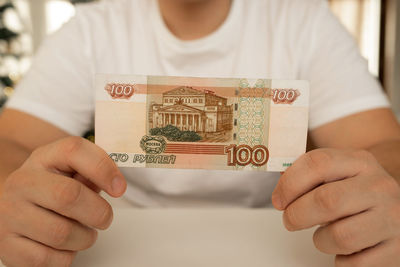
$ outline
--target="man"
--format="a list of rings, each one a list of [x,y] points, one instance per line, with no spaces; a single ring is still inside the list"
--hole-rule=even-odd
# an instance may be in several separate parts
[[[98,193],[101,189],[116,198],[124,195],[137,205],[148,207],[159,206],[217,206],[221,207],[236,206],[258,207],[267,206],[271,199],[276,208],[284,211],[284,224],[291,231],[322,225],[314,234],[315,246],[323,252],[336,255],[336,266],[381,266],[394,267],[400,265],[400,189],[397,182],[400,178],[400,129],[377,82],[368,73],[365,62],[361,58],[353,41],[336,20],[324,0],[248,0],[118,0],[79,7],[76,17],[59,32],[46,40],[37,55],[32,68],[20,85],[0,119],[0,173],[2,188],[0,204],[0,257],[8,266],[69,266],[76,252],[92,246],[97,236],[96,229],[106,229],[112,221],[112,208]],[[102,149],[78,137],[93,124],[94,96],[92,81],[94,73],[142,74],[155,75],[305,79],[311,82],[310,134],[315,144],[322,148],[303,155],[280,177],[280,173],[268,173],[149,169],[121,169],[122,174]]]

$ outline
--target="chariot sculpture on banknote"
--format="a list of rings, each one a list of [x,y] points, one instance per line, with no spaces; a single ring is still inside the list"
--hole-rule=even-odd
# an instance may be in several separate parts
[[[172,168],[195,169],[243,170],[262,171],[283,171],[293,163],[295,159],[305,152],[308,120],[309,86],[307,81],[294,80],[201,78],[195,77],[145,76],[98,74],[96,78],[96,107],[95,122],[96,144],[103,148],[120,167]]]

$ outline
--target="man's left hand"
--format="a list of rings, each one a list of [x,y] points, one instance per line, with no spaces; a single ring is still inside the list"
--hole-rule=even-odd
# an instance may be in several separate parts
[[[371,153],[365,151],[326,149],[318,149],[305,154],[296,161],[282,176],[272,196],[272,202],[277,209],[284,210],[283,219],[286,228],[290,231],[296,231],[319,225],[320,227],[314,232],[314,244],[322,252],[336,255],[336,267],[370,267],[375,266],[396,267],[400,266],[400,185],[380,165]]]

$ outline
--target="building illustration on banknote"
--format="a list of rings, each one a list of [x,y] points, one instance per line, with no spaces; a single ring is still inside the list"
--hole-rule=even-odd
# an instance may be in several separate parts
[[[228,99],[217,95],[214,91],[186,86],[182,86],[166,91],[162,95],[162,103],[158,103],[153,100],[149,109],[148,120],[150,131],[157,132],[157,129],[162,129],[166,127],[173,130],[172,126],[176,127],[175,131],[179,130],[186,133],[191,132],[193,137],[195,132],[198,137],[191,141],[214,142],[227,142],[232,138],[233,120],[233,104],[228,104]]]

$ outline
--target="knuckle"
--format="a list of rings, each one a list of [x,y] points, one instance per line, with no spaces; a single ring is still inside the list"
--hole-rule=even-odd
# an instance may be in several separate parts
[[[327,151],[320,149],[309,152],[303,156],[305,156],[305,162],[307,166],[309,169],[318,173],[319,172],[328,166],[332,160],[331,156]]]
[[[314,201],[316,204],[322,211],[331,212],[335,211],[338,205],[338,194],[333,190],[323,186],[316,189],[315,190],[314,197]]]
[[[354,249],[352,245],[355,239],[354,240],[354,235],[347,229],[337,222],[336,224],[331,225],[330,229],[329,230],[333,241],[337,248],[343,253],[340,254],[350,254],[354,252]]]
[[[94,169],[93,169],[96,174],[102,175],[107,174],[111,174],[111,172],[115,172],[116,170],[115,164],[112,161],[107,155],[107,154],[104,153],[94,166]]]
[[[67,243],[72,232],[73,226],[73,224],[65,221],[60,222],[56,223],[53,225],[53,229],[50,230],[50,241],[54,246],[58,247],[62,247]]]
[[[281,178],[279,182],[280,182],[280,185],[281,189],[279,193],[280,193],[280,197],[281,199],[284,203],[288,203],[288,200],[289,196],[294,194],[295,192],[296,187],[297,189],[295,182],[296,184],[297,180],[291,179],[283,179]]]
[[[357,159],[359,159],[359,169],[361,170],[365,170],[371,167],[372,166],[377,166],[377,161],[372,153],[366,150],[356,150],[352,152],[352,155]]]
[[[78,182],[72,179],[68,178],[66,178],[64,182],[56,185],[54,191],[54,198],[61,209],[69,210],[70,209],[76,205],[80,198],[82,193],[82,185]]]
[[[68,155],[72,155],[77,151],[78,151],[82,148],[84,141],[84,139],[80,137],[73,136],[66,138],[62,143],[62,148],[64,152]]]
[[[39,166],[43,166],[43,156],[46,155],[47,151],[47,146],[41,146],[32,151],[29,157],[25,163],[21,166],[29,166],[30,168]]]
[[[368,163],[375,162],[376,160],[372,153],[366,150],[355,150],[354,152],[353,150],[353,155],[358,158],[363,160]]]
[[[397,182],[392,177],[383,175],[377,175],[372,181],[370,185],[370,189],[372,192],[381,193],[393,193],[396,195],[400,194],[399,193],[399,186]]]
[[[29,158],[31,159],[35,159],[40,158],[43,153],[43,147],[39,147],[35,149],[31,152],[31,153]]]

